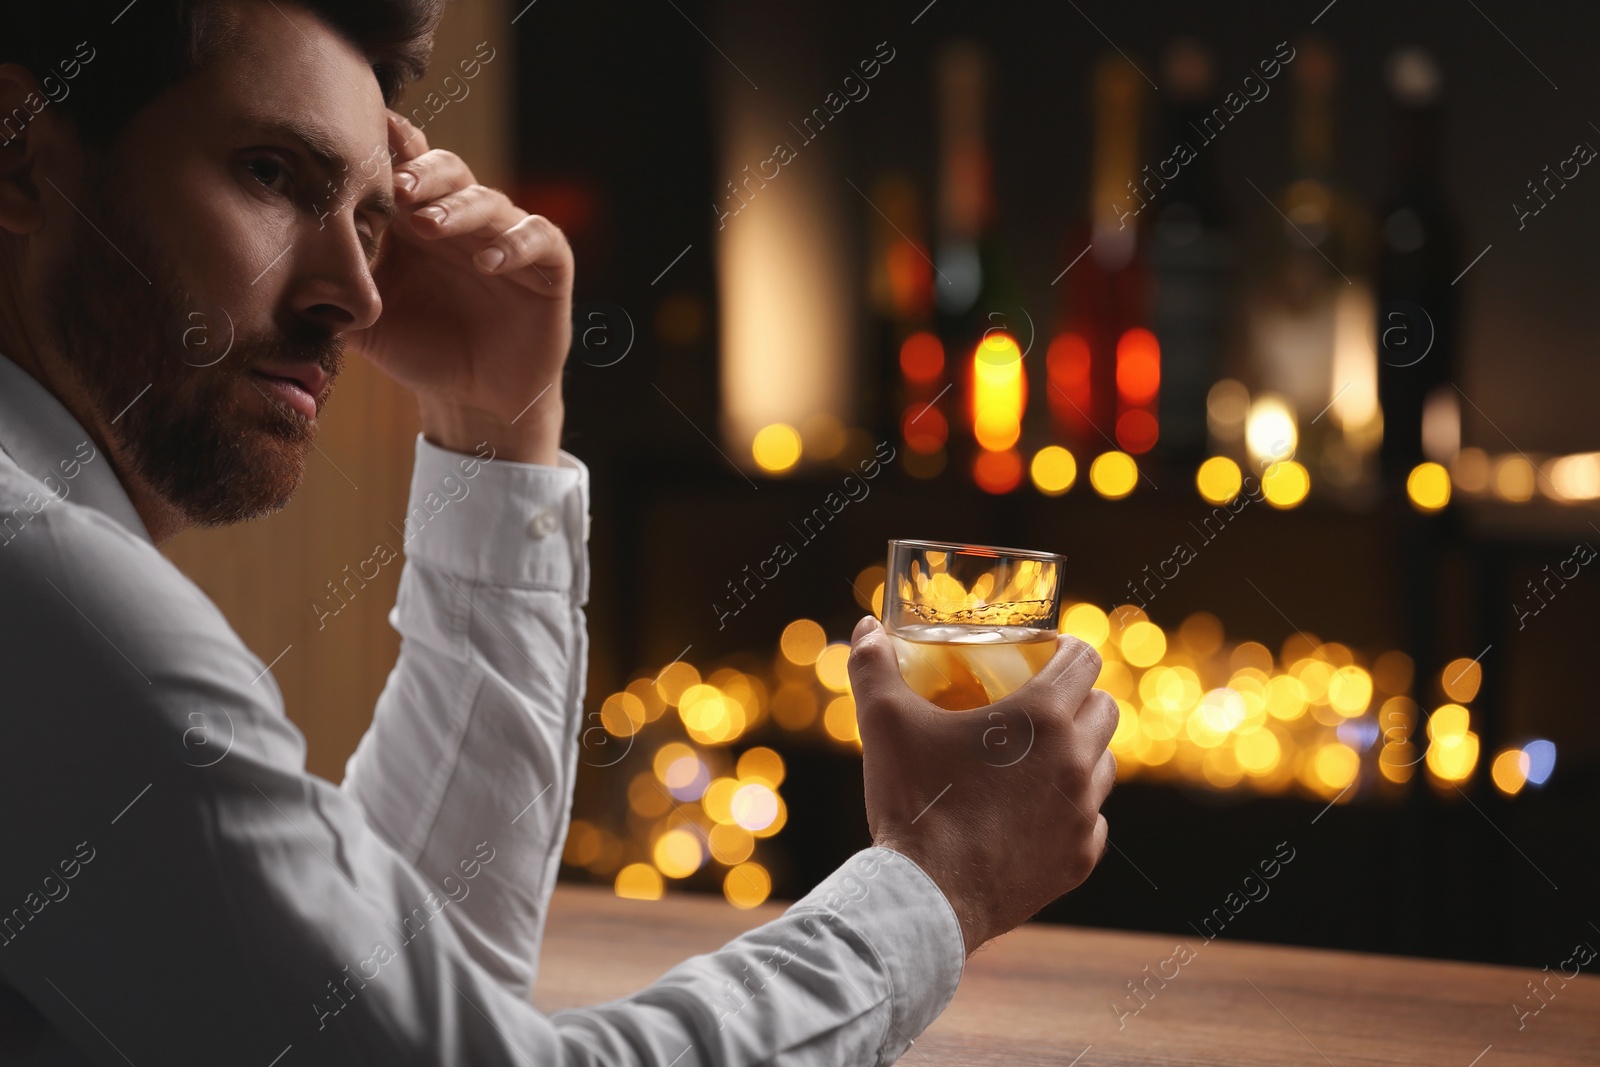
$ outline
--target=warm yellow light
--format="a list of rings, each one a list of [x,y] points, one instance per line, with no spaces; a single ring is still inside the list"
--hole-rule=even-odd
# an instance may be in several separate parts
[[[1462,735],[1468,731],[1470,724],[1470,715],[1467,709],[1455,704],[1444,704],[1437,709],[1427,718],[1426,733],[1430,740],[1438,741],[1450,737]]]
[[[1106,614],[1094,604],[1080,603],[1072,606],[1064,612],[1060,621],[1059,631],[1078,638],[1098,649],[1104,644],[1109,634],[1110,625]]]
[[[1138,715],[1124,700],[1117,700],[1119,715],[1114,732],[1109,744],[1110,750],[1120,759],[1131,754],[1139,731]]]
[[[1513,796],[1520,792],[1526,783],[1529,759],[1525,752],[1518,748],[1510,748],[1499,753],[1491,765],[1491,777],[1495,785],[1505,794]]]
[[[668,705],[676,706],[680,698],[685,691],[701,682],[701,676],[695,668],[686,662],[679,660],[665,667],[656,678],[655,685],[660,696]]]
[[[1350,747],[1338,743],[1325,745],[1317,751],[1313,761],[1313,771],[1318,781],[1332,790],[1342,790],[1354,781],[1359,769],[1359,755]]]
[[[1433,512],[1444,508],[1449,502],[1451,489],[1449,471],[1439,463],[1425,462],[1414,467],[1407,479],[1407,494],[1413,506],[1421,512]]]
[[[874,564],[862,569],[851,582],[856,595],[857,603],[877,616],[881,617],[882,590],[886,574],[886,568],[881,564]]]
[[[1292,460],[1284,460],[1270,465],[1262,475],[1262,490],[1267,502],[1274,507],[1287,510],[1298,506],[1307,496],[1310,486],[1309,474],[1304,466]]]
[[[1328,682],[1326,694],[1328,704],[1346,718],[1352,718],[1365,713],[1372,699],[1373,687],[1370,675],[1362,667],[1352,665],[1341,667],[1334,671]]]
[[[1291,675],[1276,675],[1268,682],[1266,708],[1268,714],[1280,720],[1291,721],[1304,716],[1308,703],[1303,686],[1297,678]]]
[[[664,783],[670,784],[668,780],[670,769],[684,759],[698,760],[694,748],[680,742],[669,742],[658,750],[653,761],[653,767],[656,777]]]
[[[1224,505],[1235,499],[1241,490],[1242,476],[1240,469],[1233,460],[1222,456],[1214,456],[1203,462],[1196,475],[1196,483],[1201,496],[1208,502],[1215,505]]]
[[[795,428],[785,423],[775,423],[764,427],[756,434],[752,442],[752,455],[757,465],[764,471],[775,474],[788,472],[799,462],[803,447],[801,436]]]
[[[973,403],[974,435],[981,447],[991,451],[1004,451],[1014,446],[1020,436],[1021,421],[1026,401],[1026,384],[1023,373],[1022,354],[1017,342],[1003,331],[992,331],[975,348],[973,359]]]
[[[775,788],[781,784],[785,775],[785,766],[781,756],[776,751],[766,747],[756,747],[748,750],[740,756],[737,763],[736,772],[739,778],[746,781],[760,780]]]
[[[1129,495],[1136,486],[1138,475],[1137,463],[1132,456],[1120,451],[1111,451],[1098,455],[1090,466],[1090,483],[1100,495],[1108,499],[1120,499]]]
[[[1258,396],[1250,406],[1245,435],[1247,449],[1251,457],[1258,462],[1267,461],[1276,462],[1286,460],[1294,455],[1298,442],[1296,420],[1290,405],[1279,395],[1268,393]]]
[[[756,907],[765,901],[771,892],[771,879],[765,868],[757,863],[742,863],[730,870],[724,878],[723,889],[726,899],[737,908],[746,909]]]
[[[1235,743],[1235,755],[1240,767],[1247,773],[1257,777],[1269,774],[1277,768],[1281,757],[1281,746],[1275,734],[1270,730],[1258,728],[1240,732]]]
[[[1464,732],[1435,738],[1429,746],[1426,755],[1426,764],[1434,775],[1447,782],[1463,781],[1471,776],[1479,753],[1479,740],[1476,734],[1469,730]]]
[[[836,740],[843,742],[859,742],[859,732],[854,701],[851,696],[846,695],[835,698],[827,706],[823,715],[824,730]]]
[[[707,788],[701,799],[702,808],[713,821],[719,824],[730,824],[734,822],[732,811],[732,798],[742,783],[735,779],[723,777],[713,780]]]
[[[1554,492],[1560,499],[1578,501],[1600,499],[1600,453],[1591,452],[1564,456],[1558,459],[1551,465],[1549,479]]]
[[[817,658],[815,666],[818,679],[825,687],[837,693],[848,692],[850,686],[847,665],[851,646],[841,642],[828,645]]]
[[[1166,652],[1167,645],[1165,635],[1159,627],[1149,621],[1138,621],[1129,625],[1123,633],[1120,644],[1123,655],[1129,664],[1136,667],[1149,667],[1160,661]]]
[[[690,830],[680,828],[667,831],[658,838],[652,851],[652,855],[656,868],[669,878],[686,878],[700,868],[705,858],[700,837]]]
[[[632,863],[622,868],[615,877],[614,890],[616,896],[627,899],[650,900],[658,900],[663,896],[664,888],[663,879],[656,869],[646,863]]]
[[[1030,465],[1030,475],[1034,485],[1042,493],[1052,496],[1064,494],[1074,484],[1077,474],[1077,463],[1071,452],[1062,446],[1050,445],[1039,450],[1034,456]]]
[[[1493,466],[1492,487],[1496,495],[1509,502],[1520,503],[1528,501],[1533,495],[1536,485],[1536,472],[1529,460],[1520,454],[1512,454],[1500,458]]]
[[[748,859],[753,853],[755,841],[754,836],[748,831],[734,823],[720,823],[712,828],[708,836],[711,855],[717,862],[729,865],[738,864]]]
[[[1451,465],[1452,479],[1455,487],[1472,494],[1478,494],[1489,490],[1491,479],[1491,465],[1488,457],[1483,449],[1472,447],[1461,448]]]
[[[1122,662],[1108,658],[1103,660],[1100,673],[1095,683],[1095,687],[1103,690],[1119,700],[1125,702],[1131,700],[1135,688],[1131,671]]]
[[[823,628],[813,620],[801,618],[792,622],[785,627],[780,638],[780,649],[784,656],[797,665],[807,666],[815,663],[828,642]]]
[[[1206,692],[1196,710],[1196,714],[1206,727],[1220,734],[1225,734],[1237,728],[1244,720],[1246,713],[1245,703],[1240,693],[1228,688],[1219,688]]]
[[[628,692],[620,692],[608,696],[601,706],[600,721],[606,731],[617,737],[631,737],[647,720],[645,704],[636,696]]]
[[[1445,666],[1440,675],[1441,687],[1447,697],[1456,702],[1465,703],[1472,701],[1478,693],[1482,680],[1482,668],[1477,661],[1465,658],[1457,658]]]

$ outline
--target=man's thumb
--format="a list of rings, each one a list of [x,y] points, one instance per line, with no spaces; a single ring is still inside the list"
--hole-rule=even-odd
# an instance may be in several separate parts
[[[903,686],[894,647],[878,620],[871,616],[860,619],[852,635],[852,649],[847,663],[853,695],[859,709],[862,704],[888,695],[889,690],[896,684]]]

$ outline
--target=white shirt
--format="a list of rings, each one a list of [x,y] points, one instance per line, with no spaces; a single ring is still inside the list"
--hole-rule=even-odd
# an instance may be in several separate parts
[[[951,999],[965,962],[959,925],[944,895],[913,861],[881,847],[861,851],[779,919],[673,969],[644,991],[609,1004],[543,1016],[527,1002],[571,808],[586,663],[588,468],[563,451],[558,467],[476,460],[417,439],[404,565],[391,622],[404,640],[368,729],[337,787],[305,771],[305,746],[268,667],[245,647],[213,603],[155,548],[108,461],[66,409],[24,370],[0,356],[0,1064],[234,1064],[255,1067],[337,1064],[885,1064],[896,1060]]]

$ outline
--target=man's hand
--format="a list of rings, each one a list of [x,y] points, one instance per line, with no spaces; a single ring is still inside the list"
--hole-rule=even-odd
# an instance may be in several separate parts
[[[562,232],[546,218],[520,210],[502,192],[477,184],[470,168],[453,152],[429,149],[422,132],[391,110],[388,127],[399,213],[386,236],[373,274],[385,311],[371,328],[348,335],[352,344],[385,373],[417,394],[424,436],[440,446],[468,453],[486,439],[500,459],[555,465],[564,413],[560,377],[571,339],[572,252]],[[496,252],[505,256],[497,265],[489,263]]]
[[[1103,854],[1109,828],[1098,810],[1114,784],[1116,763],[1107,746],[1118,721],[1117,703],[1105,692],[1091,689],[1102,665],[1099,655],[1085,643],[1063,635],[1051,660],[1017,692],[987,707],[957,713],[941,709],[911,692],[902,678],[893,645],[876,620],[868,616],[856,626],[849,668],[863,746],[867,817],[874,843],[905,854],[924,869],[950,900],[961,925],[967,953],[1025,921],[1046,904],[1083,882]]]

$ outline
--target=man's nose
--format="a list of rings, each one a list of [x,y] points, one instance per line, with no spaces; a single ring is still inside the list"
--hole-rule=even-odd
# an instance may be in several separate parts
[[[382,301],[372,276],[370,265],[352,216],[328,218],[323,226],[309,226],[286,255],[294,277],[291,283],[291,298],[294,312],[301,318],[315,321],[334,334],[365,329],[377,322],[382,310]]]

